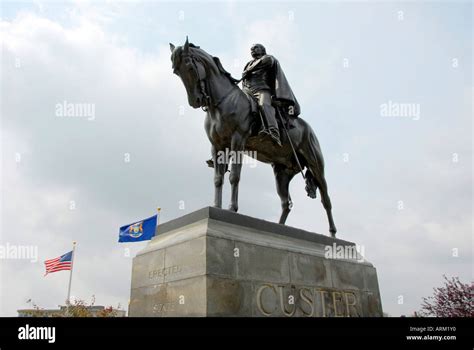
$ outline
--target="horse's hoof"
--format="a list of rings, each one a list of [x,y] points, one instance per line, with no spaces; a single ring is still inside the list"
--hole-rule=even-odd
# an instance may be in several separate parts
[[[238,207],[236,206],[230,205],[228,209],[229,211],[236,212],[238,211]]]
[[[336,236],[336,232],[337,232],[336,228],[330,228],[330,231],[329,229],[332,238],[335,238]]]
[[[211,160],[206,160],[206,162],[208,166],[208,167],[213,168],[214,168],[214,164],[213,159],[209,159]]]

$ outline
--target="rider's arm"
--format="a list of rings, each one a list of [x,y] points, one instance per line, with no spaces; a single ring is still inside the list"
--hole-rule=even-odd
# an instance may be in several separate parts
[[[268,55],[265,55],[260,61],[256,67],[260,68],[269,68],[274,65],[274,60],[272,56]]]

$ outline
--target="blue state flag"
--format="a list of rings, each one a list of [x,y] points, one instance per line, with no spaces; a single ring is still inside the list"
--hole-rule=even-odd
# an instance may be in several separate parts
[[[149,240],[153,238],[155,234],[156,227],[157,221],[157,215],[152,216],[152,217],[127,225],[121,227],[119,233],[119,242],[135,242]]]

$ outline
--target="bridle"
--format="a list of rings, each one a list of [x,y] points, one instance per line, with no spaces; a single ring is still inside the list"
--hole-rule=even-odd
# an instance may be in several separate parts
[[[206,76],[202,77],[199,69],[197,65],[196,61],[199,61],[205,71],[204,65],[200,60],[190,53],[183,57],[184,62],[186,66],[192,70],[197,78],[197,82],[201,93],[204,97],[204,101],[205,101],[201,107],[203,111],[207,112],[209,107],[211,104],[211,98],[207,92],[208,90],[208,86]]]
[[[208,82],[207,76],[201,76],[199,68],[196,62],[199,62],[206,73],[205,65],[200,58],[196,57],[191,53],[183,54],[184,63],[188,69],[192,70],[194,74],[197,78],[197,84],[198,82],[199,89],[204,98],[201,108],[203,111],[207,112],[211,106],[217,108],[220,104],[227,96],[227,94],[220,98],[217,102],[213,103],[210,94],[208,93],[210,90]]]

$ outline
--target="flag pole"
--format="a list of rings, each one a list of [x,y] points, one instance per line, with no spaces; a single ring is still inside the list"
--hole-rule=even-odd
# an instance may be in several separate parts
[[[75,254],[76,241],[73,241],[73,245],[71,263],[71,268],[70,272],[68,288],[67,297],[66,303],[69,309],[70,301],[70,296],[72,279],[72,275],[74,266]]]
[[[158,215],[157,216],[157,229],[159,225],[160,216],[162,215],[160,215],[161,207],[158,207],[157,210]]]

